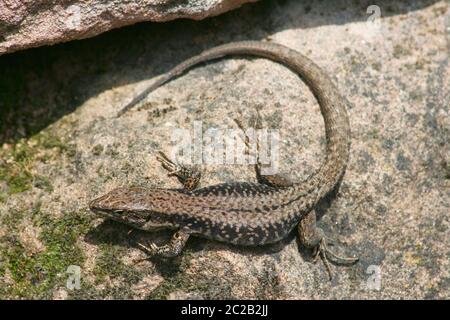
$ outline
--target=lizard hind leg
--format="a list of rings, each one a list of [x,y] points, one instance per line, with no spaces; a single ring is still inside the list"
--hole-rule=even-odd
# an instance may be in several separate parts
[[[137,244],[143,251],[152,256],[158,256],[168,258],[179,256],[184,248],[190,236],[190,232],[182,229],[181,229],[174,233],[170,242],[162,246],[158,246],[153,243],[146,245],[142,244],[138,242]]]
[[[264,175],[261,172],[263,165],[260,160],[260,145],[258,139],[255,139],[256,145],[256,163],[254,166],[254,168],[257,180],[259,183],[278,188],[291,186],[293,184],[290,179],[280,174]],[[234,121],[237,125],[244,135],[244,142],[246,146],[246,153],[248,154],[251,148],[250,144],[251,140],[247,133],[247,129],[245,127],[242,123],[240,119],[234,119]],[[257,110],[256,115],[254,120],[251,126],[254,126],[255,130],[262,129],[262,121],[261,116]]]
[[[178,164],[171,160],[161,151],[159,151],[156,159],[161,163],[162,167],[168,171],[168,176],[175,176],[183,186],[185,190],[191,191],[198,187],[201,177],[201,171],[196,167],[190,167]]]
[[[314,210],[312,210],[304,217],[300,221],[298,225],[298,233],[301,244],[306,247],[314,250],[314,263],[320,257],[325,266],[330,279],[332,279],[332,273],[329,261],[339,264],[346,265],[350,265],[356,263],[359,259],[355,257],[341,257],[329,249],[328,244],[328,240],[321,228],[317,227],[316,222],[316,214]]]

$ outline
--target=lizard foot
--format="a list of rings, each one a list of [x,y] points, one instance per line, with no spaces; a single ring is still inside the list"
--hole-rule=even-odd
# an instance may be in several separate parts
[[[325,236],[325,234],[321,228],[317,227],[316,222],[316,214],[314,210],[307,214],[298,224],[298,233],[301,244],[308,248],[315,250],[313,255],[315,263],[320,257],[324,264],[331,281],[332,279],[332,274],[330,265],[330,261],[336,264],[347,265],[357,262],[359,259],[355,257],[341,257],[328,248],[332,241]]]
[[[330,264],[330,260],[337,264],[346,265],[350,265],[355,263],[360,259],[356,257],[344,257],[340,256],[329,249],[327,242],[327,238],[323,237],[320,241],[319,245],[315,247],[313,257],[314,257],[313,262],[317,262],[319,256],[323,262],[329,276],[330,282],[332,279],[332,273]]]
[[[164,245],[160,247],[152,243],[145,245],[139,242],[136,242],[136,245],[143,251],[147,254],[147,257],[134,260],[133,259],[134,264],[137,264],[150,259],[152,257],[161,257],[168,258],[176,256],[176,254],[174,255],[167,251],[167,247],[166,249]]]
[[[159,151],[156,159],[161,163],[162,167],[168,171],[168,176],[175,176],[180,182],[186,190],[191,191],[195,189],[198,185],[200,181],[201,177],[201,172],[195,167],[191,168],[181,165],[175,163],[168,158],[163,152]]]
[[[190,232],[185,230],[179,230],[173,234],[171,241],[166,244],[159,246],[153,243],[147,245],[141,244],[143,243],[136,242],[137,246],[150,256],[157,256],[167,258],[172,258],[180,255],[190,235]]]
[[[158,246],[157,246],[153,243],[148,244],[150,245],[145,245],[139,242],[136,242],[137,246],[143,250],[143,251],[149,255],[153,255],[157,254],[157,252]]]
[[[152,243],[149,245],[145,245],[139,242],[135,242],[136,245],[148,255],[144,258],[141,258],[133,260],[133,263],[136,264],[140,263],[147,260],[156,254],[156,245]]]

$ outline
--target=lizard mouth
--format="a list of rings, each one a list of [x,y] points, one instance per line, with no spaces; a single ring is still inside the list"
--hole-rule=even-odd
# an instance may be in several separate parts
[[[138,214],[134,212],[125,212],[125,210],[113,210],[101,209],[94,207],[90,206],[90,210],[96,214],[102,217],[130,225],[134,227],[138,228],[145,224],[146,220]]]

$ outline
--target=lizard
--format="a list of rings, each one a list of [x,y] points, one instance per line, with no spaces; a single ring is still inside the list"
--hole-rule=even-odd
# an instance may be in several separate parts
[[[316,225],[316,213],[314,209],[319,200],[332,191],[344,174],[349,157],[350,147],[350,127],[346,107],[348,103],[340,94],[328,75],[311,60],[297,51],[276,43],[259,41],[242,41],[222,45],[206,50],[200,54],[186,60],[158,78],[155,82],[135,97],[116,114],[119,118],[142,100],[151,92],[198,64],[232,55],[249,55],[268,59],[280,63],[298,74],[310,89],[317,100],[324,120],[326,143],[326,153],[325,160],[318,169],[305,180],[300,182],[293,182],[279,175],[262,175],[260,163],[255,164],[257,183],[243,182],[224,183],[197,189],[201,175],[197,170],[175,163],[161,152],[157,158],[165,169],[169,171],[169,176],[176,176],[185,188],[167,189],[156,187],[119,187],[89,202],[90,210],[103,217],[109,218],[142,230],[151,231],[162,229],[174,230],[171,240],[162,246],[138,244],[148,254],[168,258],[180,255],[189,238],[196,236],[241,246],[256,246],[275,243],[280,241],[297,228],[300,243],[307,248],[314,250],[314,261],[321,257],[331,280],[331,272],[329,261],[341,264],[352,264],[358,261],[358,257],[340,257],[329,248],[330,244],[322,229]]]

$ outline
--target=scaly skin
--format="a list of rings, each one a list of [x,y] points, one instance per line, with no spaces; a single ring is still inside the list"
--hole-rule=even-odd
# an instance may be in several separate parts
[[[300,238],[307,247],[316,248],[323,258],[331,256],[337,257],[326,248],[323,233],[315,225],[315,212],[311,211],[322,197],[331,191],[343,174],[349,157],[350,133],[348,117],[346,111],[346,103],[326,73],[310,60],[298,52],[281,45],[265,42],[247,41],[227,44],[207,50],[199,55],[187,60],[159,78],[154,84],[135,98],[118,113],[122,115],[152,91],[192,67],[202,62],[230,55],[249,55],[267,58],[285,65],[300,76],[310,88],[318,101],[324,120],[326,136],[326,159],[318,171],[302,182],[285,184],[267,183],[248,183],[244,182],[226,183],[195,190],[148,188],[119,188],[91,202],[90,208],[99,214],[144,230],[152,230],[160,228],[169,228],[178,230],[172,243],[162,248],[152,247],[150,251],[166,256],[178,255],[190,234],[238,245],[254,246],[277,242],[285,237],[299,224]],[[352,262],[357,259],[347,259]]]

